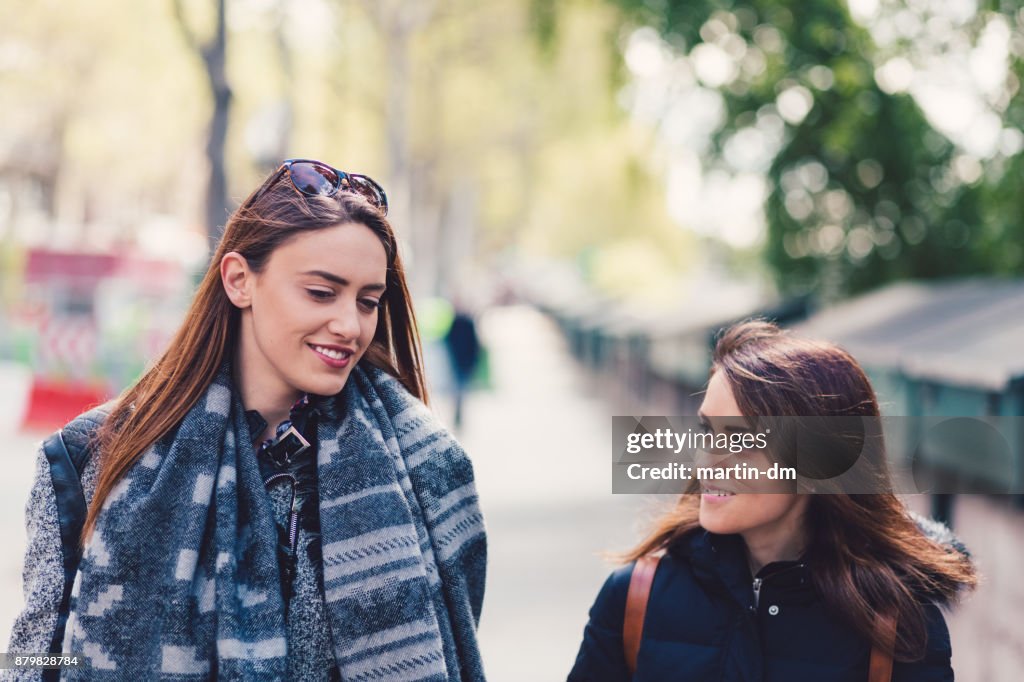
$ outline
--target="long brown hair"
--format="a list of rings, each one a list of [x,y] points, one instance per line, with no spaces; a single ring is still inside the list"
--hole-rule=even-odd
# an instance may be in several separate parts
[[[361,361],[380,368],[397,378],[414,396],[427,403],[421,348],[415,318],[395,235],[384,215],[361,196],[348,192],[339,192],[332,197],[302,195],[277,172],[247,198],[229,219],[219,244],[183,322],[164,353],[135,384],[122,393],[96,437],[100,459],[98,480],[83,529],[82,542],[89,536],[105,498],[146,450],[178,425],[213,380],[226,357],[237,347],[240,310],[229,301],[221,281],[220,263],[225,254],[233,251],[243,255],[252,271],[261,273],[273,251],[299,234],[349,223],[365,225],[378,236],[387,254],[386,288],[374,338]]]
[[[893,491],[882,447],[880,457],[869,459],[873,480],[883,482],[877,494],[812,494],[805,517],[809,541],[805,555],[814,587],[831,611],[843,618],[874,646],[887,649],[890,634],[879,630],[875,616],[880,613],[899,616],[895,655],[902,660],[916,660],[924,654],[927,637],[922,599],[947,604],[978,582],[970,557],[927,538]],[[815,417],[851,416],[879,418],[879,409],[874,390],[859,364],[845,351],[831,344],[796,337],[765,321],[751,321],[736,325],[720,335],[714,351],[711,373],[723,372],[744,417],[798,416]],[[623,556],[628,562],[668,547],[699,530],[699,495],[684,494],[673,509],[658,519],[651,534]]]

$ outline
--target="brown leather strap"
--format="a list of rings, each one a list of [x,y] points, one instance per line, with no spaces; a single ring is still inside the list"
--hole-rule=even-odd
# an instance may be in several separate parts
[[[881,649],[877,646],[872,648],[870,657],[868,682],[891,682],[893,666],[893,652],[895,647],[896,627],[896,618],[879,614],[876,621],[876,629],[882,632],[883,637],[887,644],[885,648]]]
[[[646,611],[654,577],[661,555],[647,555],[637,560],[631,578],[627,594],[625,614],[623,625],[623,644],[626,663],[630,673],[635,673]]]

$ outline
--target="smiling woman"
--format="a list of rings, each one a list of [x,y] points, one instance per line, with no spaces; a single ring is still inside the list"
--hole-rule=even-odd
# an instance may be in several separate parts
[[[180,331],[156,364],[118,399],[73,421],[41,448],[28,516],[29,548],[25,566],[27,604],[14,626],[9,652],[84,652],[89,667],[120,679],[174,676],[181,679],[308,680],[391,679],[396,674],[422,680],[484,679],[475,634],[482,603],[486,546],[470,461],[427,409],[419,337],[383,189],[370,179],[305,159],[285,162],[232,216]]]
[[[941,610],[976,583],[975,570],[967,553],[943,526],[912,516],[892,491],[882,447],[864,458],[878,494],[806,494],[794,481],[768,477],[722,480],[713,472],[659,520],[650,535],[625,557],[630,563],[610,575],[592,608],[570,681],[683,680],[719,681],[934,682],[953,680],[950,640]],[[711,434],[748,432],[755,421],[783,417],[878,419],[876,395],[862,369],[848,353],[831,344],[793,337],[767,322],[747,322],[726,330],[718,340],[700,416]],[[744,467],[765,471],[792,456],[774,446],[703,457],[710,472],[726,468],[738,457]],[[842,431],[817,440],[812,459],[827,462],[843,457],[846,447]]]

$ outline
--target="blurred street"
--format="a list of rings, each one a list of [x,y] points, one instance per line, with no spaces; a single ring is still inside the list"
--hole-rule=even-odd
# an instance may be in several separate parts
[[[334,196],[339,224],[360,223],[382,235],[377,216],[357,219],[348,200],[361,196],[387,220],[388,298],[380,307],[398,359],[411,333],[401,291],[414,299],[431,406],[472,457],[489,539],[486,594],[479,638],[488,679],[503,682],[564,680],[575,659],[590,606],[615,563],[608,558],[638,542],[674,496],[612,495],[612,415],[695,415],[721,333],[741,321],[763,319],[788,332],[837,344],[855,359],[872,385],[882,413],[906,425],[886,443],[890,461],[908,463],[934,494],[908,497],[910,508],[948,520],[978,563],[981,585],[949,619],[957,681],[1016,682],[1024,669],[1024,586],[1017,578],[1024,555],[1024,205],[1024,13],[1020,3],[848,0],[793,4],[751,0],[540,2],[535,0],[403,2],[92,2],[0,3],[0,285],[0,428],[7,458],[0,484],[0,651],[20,608],[25,509],[41,439],[84,409],[122,392],[183,338],[223,340],[236,347],[197,346],[163,369],[185,381],[210,351],[237,352],[247,336],[195,333],[231,307],[214,285],[219,249],[240,251],[254,272],[281,244],[328,238],[308,211]],[[340,247],[309,249],[309,270],[344,288],[371,262]],[[305,336],[348,298],[308,289],[301,278],[287,309]],[[269,312],[247,347],[269,348],[261,330],[286,333],[283,317]],[[998,434],[961,428],[962,421],[1015,425]],[[828,391],[804,391],[820,399],[846,398]]]
[[[462,441],[474,460],[489,539],[488,581],[480,637],[489,681],[564,680],[574,660],[590,606],[612,566],[600,558],[601,551],[626,549],[633,540],[640,513],[651,502],[639,496],[610,496],[609,448],[611,424],[609,408],[570,356],[558,331],[552,322],[528,308],[505,308],[490,311],[482,320],[482,334],[490,352],[495,391],[475,394],[468,404]]]
[[[461,440],[474,460],[489,537],[488,583],[480,636],[489,679],[498,682],[563,680],[574,660],[589,607],[611,566],[599,557],[603,550],[621,550],[637,539],[645,517],[666,500],[610,495],[608,456],[611,407],[571,357],[554,323],[529,308],[513,307],[490,310],[481,320],[481,334],[489,349],[493,390],[469,396]],[[1009,682],[1017,680],[1024,661],[1017,620],[1024,607],[1024,588],[1015,577],[1024,558],[1024,527],[1020,513],[987,498],[960,496],[956,510],[957,531],[983,567],[984,585],[950,620],[957,678],[971,682]],[[24,540],[23,507],[31,480],[36,445],[43,434],[20,434],[8,440],[8,466],[0,484],[0,532],[18,540],[0,559],[0,576],[4,597],[0,602],[0,638],[6,646],[12,620],[20,605],[20,574]],[[434,396],[435,409],[446,419],[452,407],[439,390]],[[911,503],[922,512],[927,505],[920,498]]]

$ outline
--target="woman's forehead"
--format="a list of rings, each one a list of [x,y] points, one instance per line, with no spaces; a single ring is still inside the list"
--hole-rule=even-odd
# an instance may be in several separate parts
[[[338,226],[317,230],[306,231],[289,240],[274,251],[270,260],[289,272],[323,271],[333,272],[345,278],[345,271],[372,274],[377,271],[385,272],[387,267],[387,256],[383,245],[375,234],[366,226],[359,224],[344,224]]]
[[[723,371],[716,371],[711,377],[700,410],[704,415],[737,416],[741,417],[742,413],[736,401],[731,387]]]

